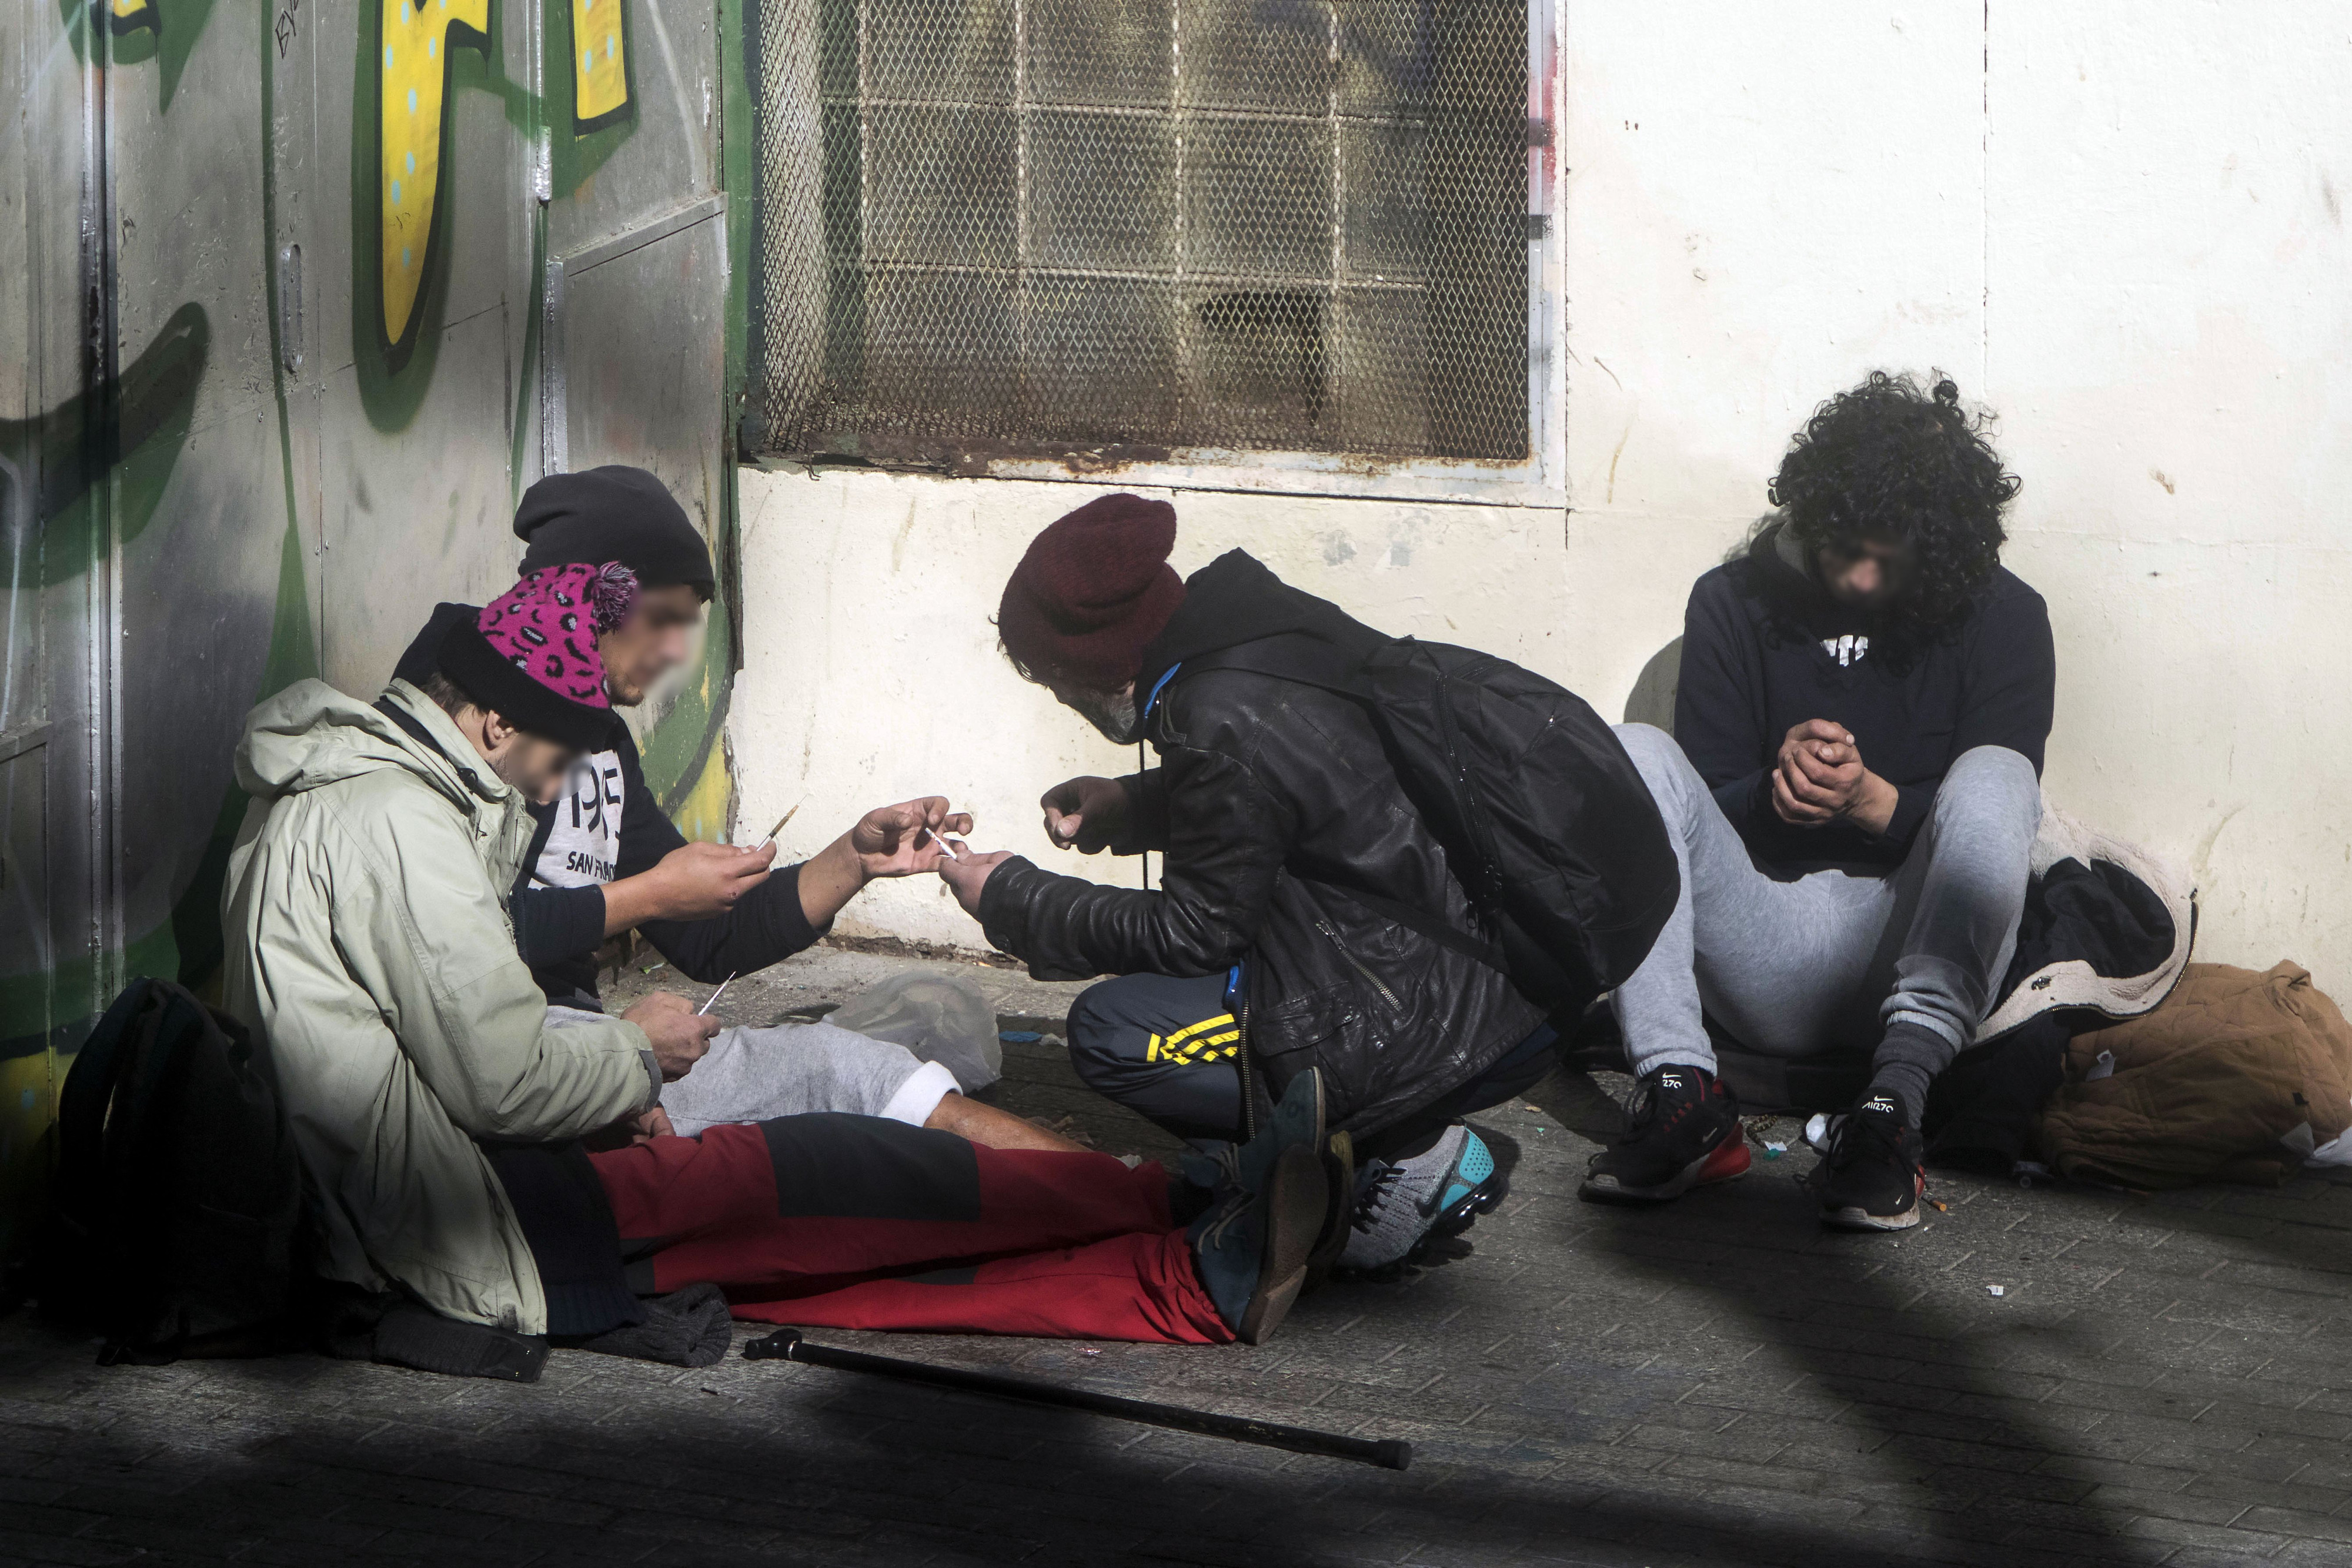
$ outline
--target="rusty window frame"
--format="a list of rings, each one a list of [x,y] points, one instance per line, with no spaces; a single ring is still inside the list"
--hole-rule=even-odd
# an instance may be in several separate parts
[[[1458,456],[1403,450],[1353,450],[1342,444],[1257,446],[1215,442],[1024,440],[1024,432],[865,428],[829,441],[821,418],[790,430],[793,384],[821,380],[826,344],[808,350],[813,312],[804,302],[776,298],[775,281],[808,274],[790,262],[822,251],[821,183],[829,176],[841,187],[845,120],[855,115],[858,235],[872,236],[877,211],[874,121],[896,114],[970,114],[977,126],[1010,110],[1011,215],[992,232],[973,224],[970,260],[941,256],[930,263],[937,273],[1032,275],[1055,269],[1041,247],[1036,123],[1049,117],[1150,118],[1113,105],[1075,108],[1033,93],[1030,34],[1057,0],[1000,0],[1013,20],[1011,102],[883,91],[909,75],[903,55],[876,45],[877,16],[910,0],[803,0],[802,16],[855,16],[855,53],[836,46],[829,91],[810,92],[809,39],[778,40],[777,10],[768,9],[753,47],[761,110],[761,232],[755,243],[753,383],[743,442],[745,455],[772,466],[847,464],[1016,478],[1104,480],[1147,485],[1559,505],[1564,398],[1556,341],[1561,256],[1553,127],[1559,122],[1556,0],[1526,0],[1525,450],[1514,454]],[[1362,0],[1307,0],[1306,8],[1330,17],[1336,52],[1339,17]],[[1334,196],[1334,245],[1344,244],[1349,210]],[[1186,83],[1177,74],[1166,119],[1178,119]],[[856,85],[843,92],[841,60],[855,59]],[[836,167],[823,164],[828,115]],[[1332,179],[1346,177],[1333,131]],[[1325,287],[1336,290],[1343,275],[1336,259]],[[798,250],[777,237],[796,225]],[[1212,117],[1245,122],[1254,117],[1220,111]],[[867,274],[884,270],[859,249]],[[1335,89],[1328,117],[1340,119]],[[936,68],[951,77],[958,60]]]

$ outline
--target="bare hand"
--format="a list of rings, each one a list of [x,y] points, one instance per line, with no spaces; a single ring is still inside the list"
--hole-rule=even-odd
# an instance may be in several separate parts
[[[847,838],[863,878],[898,877],[933,870],[948,858],[940,834],[968,834],[973,826],[970,813],[951,811],[945,797],[929,797],[870,810],[852,829]]]
[[[961,861],[940,862],[936,869],[943,881],[947,883],[966,913],[978,917],[982,891],[990,874],[997,865],[1012,857],[1011,852],[994,852],[987,853],[966,853]]]
[[[1816,718],[1793,727],[1785,737],[1776,758],[1773,779],[1774,807],[1782,820],[1799,826],[1818,826],[1833,820],[1847,810],[1864,770],[1852,735],[1840,725]]]
[[[1125,788],[1115,779],[1084,775],[1063,782],[1045,792],[1041,799],[1045,828],[1050,841],[1060,848],[1076,848],[1081,853],[1098,853],[1124,831],[1129,804]]]
[[[646,1112],[621,1119],[585,1136],[582,1143],[592,1153],[609,1153],[648,1143],[657,1136],[674,1136],[675,1129],[664,1109],[657,1104]]]
[[[667,992],[656,992],[641,1000],[621,1015],[646,1034],[666,1082],[681,1078],[706,1054],[709,1041],[723,1025],[718,1018],[696,1014],[685,998]]]
[[[1811,827],[1843,818],[1876,835],[1886,832],[1900,800],[1898,789],[1864,767],[1853,737],[1840,725],[1814,719],[1793,727],[1784,739],[1772,776],[1775,814],[1794,825]]]
[[[702,920],[728,914],[745,894],[766,879],[777,853],[773,843],[757,850],[693,841],[666,854],[649,874],[659,887],[660,917],[677,920]]]

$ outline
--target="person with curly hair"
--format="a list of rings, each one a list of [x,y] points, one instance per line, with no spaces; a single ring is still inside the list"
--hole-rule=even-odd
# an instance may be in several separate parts
[[[1872,1074],[1814,1176],[1826,1222],[1872,1232],[1916,1225],[1924,1179],[1920,1123],[1927,1089],[1987,1015],[2015,947],[2042,807],[2038,782],[2053,708],[2054,651],[2043,599],[2000,564],[2003,511],[2019,487],[1951,382],[1876,373],[1819,407],[1793,441],[1768,490],[1776,507],[1731,560],[1699,578],[1689,598],[1673,735],[1631,724],[1618,731],[1666,818],[1684,872],[1681,904],[1645,963],[1612,999],[1642,1092],[1627,1137],[1593,1159],[1582,1193],[1596,1201],[1658,1201],[1745,1171],[1749,1159],[1704,1018],[1751,1051],[1790,1059],[1869,1047]]]

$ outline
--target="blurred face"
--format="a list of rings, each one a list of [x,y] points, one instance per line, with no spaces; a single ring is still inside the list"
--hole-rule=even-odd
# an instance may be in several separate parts
[[[626,706],[641,703],[659,677],[689,657],[691,634],[702,619],[702,602],[694,587],[683,583],[640,590],[635,609],[625,623],[598,638],[597,651],[605,667],[607,693],[614,705]]]
[[[1832,596],[1842,603],[1859,609],[1881,608],[1897,597],[1903,590],[1907,564],[1905,548],[1895,541],[1867,539],[1850,549],[1833,545],[1822,548],[1815,558],[1820,577]]]
[[[582,752],[543,737],[511,728],[496,714],[488,715],[478,745],[497,776],[535,805],[549,804],[559,797],[571,769]]]
[[[1081,715],[1108,739],[1118,744],[1132,744],[1137,738],[1137,715],[1134,695],[1134,683],[1130,681],[1113,693],[1048,682],[1048,688],[1059,702]]]

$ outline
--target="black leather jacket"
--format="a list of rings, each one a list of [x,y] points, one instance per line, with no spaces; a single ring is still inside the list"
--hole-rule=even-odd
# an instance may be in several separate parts
[[[1116,888],[1050,873],[1018,856],[1001,863],[985,885],[979,913],[989,939],[1046,979],[1141,972],[1192,977],[1247,963],[1246,1043],[1270,1095],[1309,1064],[1324,1070],[1333,1125],[1370,1133],[1475,1077],[1541,1024],[1544,1016],[1500,972],[1378,914],[1349,895],[1352,886],[1431,912],[1485,941],[1441,848],[1407,800],[1365,714],[1351,702],[1318,688],[1234,669],[1181,674],[1181,660],[1282,631],[1307,630],[1333,607],[1287,587],[1238,549],[1193,575],[1183,604],[1146,656],[1139,697],[1176,668],[1142,725],[1162,766],[1129,778],[1129,829],[1114,852],[1159,851],[1165,858],[1161,886],[1152,891]]]

